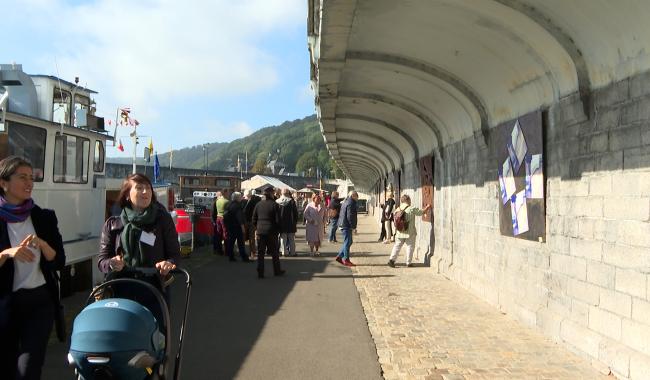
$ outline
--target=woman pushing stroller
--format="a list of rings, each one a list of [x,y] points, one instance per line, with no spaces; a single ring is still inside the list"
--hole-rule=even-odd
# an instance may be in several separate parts
[[[155,267],[162,277],[167,276],[169,272],[175,268],[180,259],[180,248],[175,227],[172,218],[163,205],[157,202],[153,187],[149,179],[144,175],[137,173],[128,176],[123,183],[118,198],[122,211],[119,216],[110,217],[105,223],[102,230],[98,260],[98,268],[104,273],[118,274],[126,268],[133,267]]]

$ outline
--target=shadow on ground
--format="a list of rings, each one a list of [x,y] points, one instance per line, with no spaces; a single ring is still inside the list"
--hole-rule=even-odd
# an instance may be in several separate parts
[[[273,277],[270,259],[266,260],[266,278],[261,280],[257,278],[256,263],[228,262],[224,257],[212,255],[206,249],[193,253],[191,258],[184,260],[183,266],[191,271],[193,286],[182,361],[182,377],[188,379],[277,378],[307,378],[314,373],[322,373],[331,378],[346,378],[355,373],[365,373],[364,378],[379,378],[380,371],[376,358],[376,352],[368,331],[350,270],[327,259],[304,256],[282,259],[282,265],[288,271],[285,277]],[[73,371],[67,367],[66,356],[69,344],[54,342],[49,347],[43,375],[44,379],[73,378]],[[184,297],[184,281],[175,281],[172,293],[173,342],[176,347]],[[86,295],[78,293],[64,300],[69,310],[81,310]],[[352,356],[343,352],[341,347],[351,348]],[[294,364],[292,357],[300,361]],[[288,299],[293,290],[294,295]]]

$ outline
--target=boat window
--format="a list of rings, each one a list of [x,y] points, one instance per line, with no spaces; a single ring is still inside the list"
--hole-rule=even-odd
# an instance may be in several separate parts
[[[87,121],[86,117],[88,113],[90,106],[90,99],[84,95],[75,94],[74,99],[74,121],[73,125],[77,127],[87,127]]]
[[[67,135],[58,135],[55,140],[54,174],[53,178],[54,182],[73,183],[88,183],[88,160],[90,148],[90,143],[88,139],[77,136]]]
[[[104,156],[105,158],[104,146],[102,142],[98,140],[95,143],[94,157],[93,166],[93,170],[96,172],[102,172],[104,169]]]
[[[215,186],[220,187],[230,187],[230,180],[228,179],[216,179],[215,182]]]
[[[38,182],[43,181],[45,160],[45,151],[47,135],[47,131],[44,129],[14,122],[7,122],[8,133],[2,136],[7,138],[0,138],[0,159],[10,155],[14,155],[22,157],[32,164],[34,180]]]
[[[56,123],[61,123],[68,124],[71,104],[70,103],[71,97],[69,92],[55,87],[54,92],[53,100],[52,117],[52,121]]]

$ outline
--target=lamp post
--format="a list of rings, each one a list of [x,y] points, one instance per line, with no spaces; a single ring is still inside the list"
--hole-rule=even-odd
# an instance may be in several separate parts
[[[207,144],[203,144],[202,146],[204,159],[204,175],[208,176],[207,175],[208,159],[207,148]]]

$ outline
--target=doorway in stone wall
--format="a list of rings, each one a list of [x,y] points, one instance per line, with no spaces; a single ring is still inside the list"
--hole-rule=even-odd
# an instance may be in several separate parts
[[[433,155],[428,155],[421,158],[419,164],[421,184],[421,195],[422,193],[421,207],[425,207],[428,203],[433,206],[434,196],[434,164],[435,164]],[[425,265],[429,266],[431,258],[434,252],[435,240],[433,224],[433,211],[432,209],[422,217],[422,223],[430,223],[429,236],[429,246],[424,258]]]

